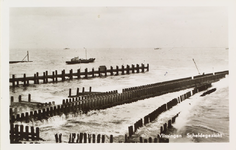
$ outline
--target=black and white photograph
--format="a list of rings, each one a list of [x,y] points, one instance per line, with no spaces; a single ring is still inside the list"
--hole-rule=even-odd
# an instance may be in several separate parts
[[[114,144],[118,147],[123,144],[134,145],[141,144],[161,148],[160,143],[176,144],[211,143],[229,144],[232,140],[231,128],[230,97],[229,86],[231,82],[230,57],[230,7],[225,5],[207,6],[176,6],[156,5],[138,6],[134,5],[120,6],[99,5],[63,6],[42,6],[14,5],[7,8],[7,32],[8,44],[4,43],[8,49],[1,50],[1,61],[5,61],[7,69],[1,69],[1,73],[7,77],[1,84],[1,89],[5,96],[1,101],[2,109],[2,116],[8,116],[6,120],[4,141],[9,145],[26,144],[36,145],[47,144],[65,144],[80,148],[79,145]]]

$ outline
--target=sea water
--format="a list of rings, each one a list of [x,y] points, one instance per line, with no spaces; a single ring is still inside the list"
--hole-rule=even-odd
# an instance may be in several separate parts
[[[28,50],[31,62],[25,63],[10,64],[9,76],[15,75],[17,77],[22,77],[25,72],[27,76],[32,76],[37,72],[41,75],[46,71],[51,72],[57,70],[59,75],[64,68],[67,74],[71,68],[75,72],[80,68],[82,72],[86,67],[90,71],[93,67],[96,71],[99,66],[104,65],[109,68],[123,65],[150,64],[149,72],[126,75],[112,76],[88,79],[75,79],[56,83],[40,84],[36,85],[32,84],[26,87],[21,86],[14,88],[10,87],[10,96],[15,96],[15,101],[20,94],[23,100],[27,100],[28,94],[31,94],[32,101],[41,102],[50,102],[55,101],[56,104],[61,104],[63,99],[68,99],[69,89],[72,88],[72,94],[76,94],[76,89],[84,87],[87,91],[91,85],[92,91],[96,91],[100,92],[104,91],[117,90],[120,92],[124,88],[148,84],[175,79],[193,76],[200,74],[228,70],[228,51],[224,48],[163,48],[159,50],[155,50],[152,48],[138,48],[108,49],[110,48],[99,49],[87,48],[87,58],[92,57],[96,58],[95,63],[68,65],[65,62],[76,56],[83,58],[86,57],[84,49],[71,48],[66,50],[60,49],[14,49],[10,50],[10,60],[21,60],[25,55]],[[181,135],[181,138],[170,138],[170,142],[229,142],[229,116],[228,93],[228,76],[212,85],[218,89],[211,94],[201,98],[200,92],[184,102],[179,104],[160,116],[153,122],[142,128],[137,131],[137,136],[148,137],[156,137],[159,132],[160,126],[172,116],[179,112],[181,113],[173,125],[175,130],[169,133],[172,135]],[[40,127],[40,136],[47,141],[54,143],[54,133],[63,133],[63,142],[68,142],[70,133],[81,133],[79,132],[120,136],[123,138],[128,131],[128,127],[154,110],[163,104],[191,90],[191,89],[170,93],[160,96],[151,98],[128,104],[121,105],[103,110],[92,111],[87,114],[83,114],[75,116],[56,116],[51,118],[47,121],[35,121],[28,124]],[[219,138],[212,138],[190,137],[197,134],[207,135],[218,134],[223,136]],[[196,61],[197,69],[194,63],[193,59]]]

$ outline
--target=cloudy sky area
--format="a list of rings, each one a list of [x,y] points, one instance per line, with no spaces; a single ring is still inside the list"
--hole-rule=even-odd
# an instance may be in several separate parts
[[[224,7],[76,7],[56,8],[48,7],[34,8],[10,8],[10,24],[9,28],[10,32],[10,48],[63,48],[67,47],[72,48],[80,48],[84,47],[93,48],[142,48],[165,47],[228,47],[228,18],[227,9]]]

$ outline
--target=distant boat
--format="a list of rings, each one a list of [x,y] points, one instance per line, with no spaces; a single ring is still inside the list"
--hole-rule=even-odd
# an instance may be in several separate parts
[[[85,63],[91,63],[95,61],[95,58],[91,58],[87,59],[87,51],[84,47],[86,55],[86,59],[84,59],[77,57],[72,58],[70,61],[66,61],[67,64],[72,64]]]
[[[154,48],[154,50],[160,50],[162,48]]]
[[[27,55],[21,60],[23,61],[9,61],[10,64],[17,63],[31,62],[33,61],[29,61],[29,54],[27,50]],[[24,59],[27,57],[27,60]]]
[[[64,48],[64,50],[69,50],[71,48]]]

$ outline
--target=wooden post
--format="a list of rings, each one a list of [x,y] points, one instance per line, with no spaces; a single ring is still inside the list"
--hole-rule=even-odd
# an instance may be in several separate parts
[[[153,138],[149,137],[149,143],[152,143],[152,139]]]
[[[95,140],[96,135],[94,134],[92,135],[93,139],[92,137],[92,142],[95,143],[96,139]]]
[[[21,125],[20,126],[20,132],[19,136],[20,140],[23,140],[24,134],[24,128],[23,127],[25,126]]]
[[[36,140],[39,141],[39,127],[37,127],[36,130]]]
[[[55,74],[53,70],[52,75],[53,84],[55,81]]]
[[[175,115],[172,119],[172,123],[175,123],[176,117]]]
[[[98,70],[98,76],[101,77],[101,71],[99,67]]]
[[[56,82],[58,81],[57,70],[55,70]]]
[[[79,137],[80,137],[78,133],[77,136],[76,143],[79,143]]]
[[[133,126],[129,126],[128,129],[129,133],[129,137],[131,137],[133,134]]]
[[[113,135],[110,135],[110,143],[113,143]]]
[[[139,139],[140,143],[143,143],[143,141],[142,137],[139,138],[140,140]]]
[[[141,69],[142,67],[142,72],[144,72],[144,64],[142,64]]]
[[[29,126],[25,126],[25,137],[26,141],[29,141]]]
[[[59,139],[57,138],[59,138],[57,133],[56,135],[55,133],[55,139],[57,144],[59,141]]]
[[[43,82],[44,84],[46,82],[45,77],[46,79],[46,75],[44,71],[43,73]]]
[[[163,126],[161,126],[160,129],[160,133],[163,133]]]
[[[48,71],[46,71],[46,78],[45,79],[47,84],[48,82]]]
[[[14,127],[15,133],[15,137],[13,134],[13,138],[16,138],[14,140],[18,142],[19,138],[19,125],[15,125],[15,129]],[[14,131],[13,130],[13,132],[14,132]]]
[[[12,86],[15,87],[15,75],[12,75]]]
[[[135,67],[132,63],[132,73],[135,73],[134,69],[135,71]]]
[[[92,77],[95,77],[94,72],[94,68],[92,68]]]
[[[139,64],[136,64],[136,72],[139,73],[139,68],[140,70],[139,65]]]
[[[116,75],[119,75],[119,68],[120,67],[116,66]]]
[[[62,70],[62,81],[65,81],[65,70]]]
[[[21,96],[20,94],[18,98],[19,102],[21,102]]]
[[[171,120],[168,120],[168,128],[171,128],[172,126]]]
[[[149,71],[149,64],[147,64],[147,71]]]
[[[14,98],[15,97],[11,96],[11,105],[14,101]]]
[[[84,134],[82,133],[80,133],[80,142],[78,143],[82,143],[83,137]]]
[[[39,84],[39,74],[40,73],[36,72],[36,81],[37,79],[36,84]]]
[[[31,128],[31,138],[33,142],[35,139],[34,127],[32,125]]]
[[[107,68],[105,66],[104,70],[105,69],[104,71],[105,75],[106,78],[107,76]]]
[[[100,134],[98,134],[97,137],[97,143],[100,143]]]
[[[26,86],[26,74],[24,74],[24,80],[23,78],[24,82],[24,86]]]
[[[28,102],[31,102],[31,94],[28,94]]]
[[[79,96],[79,88],[77,88],[77,91],[76,96]]]
[[[167,123],[165,123],[164,126],[164,134],[167,130]]]
[[[126,73],[129,74],[130,68],[129,64],[128,66],[127,64]]]
[[[105,135],[102,135],[102,143],[105,143]]]
[[[90,85],[89,92],[92,92],[92,87]]]
[[[35,73],[34,76],[34,84],[37,84],[36,75]]]
[[[85,92],[85,88],[83,86],[82,91],[83,94]]]
[[[110,75],[113,75],[113,67],[111,65],[110,70]]]
[[[87,135],[88,134],[84,133],[84,143],[87,143]]]
[[[70,73],[70,80],[74,79],[73,78],[73,70],[71,68]]]
[[[88,143],[91,143],[91,134],[88,134]]]
[[[126,134],[125,135],[125,143],[129,142],[128,141],[128,138]]]
[[[60,132],[59,137],[59,143],[62,143],[62,134]]]
[[[122,64],[122,75],[124,75],[124,66]]]
[[[69,90],[69,97],[71,97],[71,87]]]
[[[85,79],[89,78],[88,77],[88,69],[86,67],[85,72]]]

